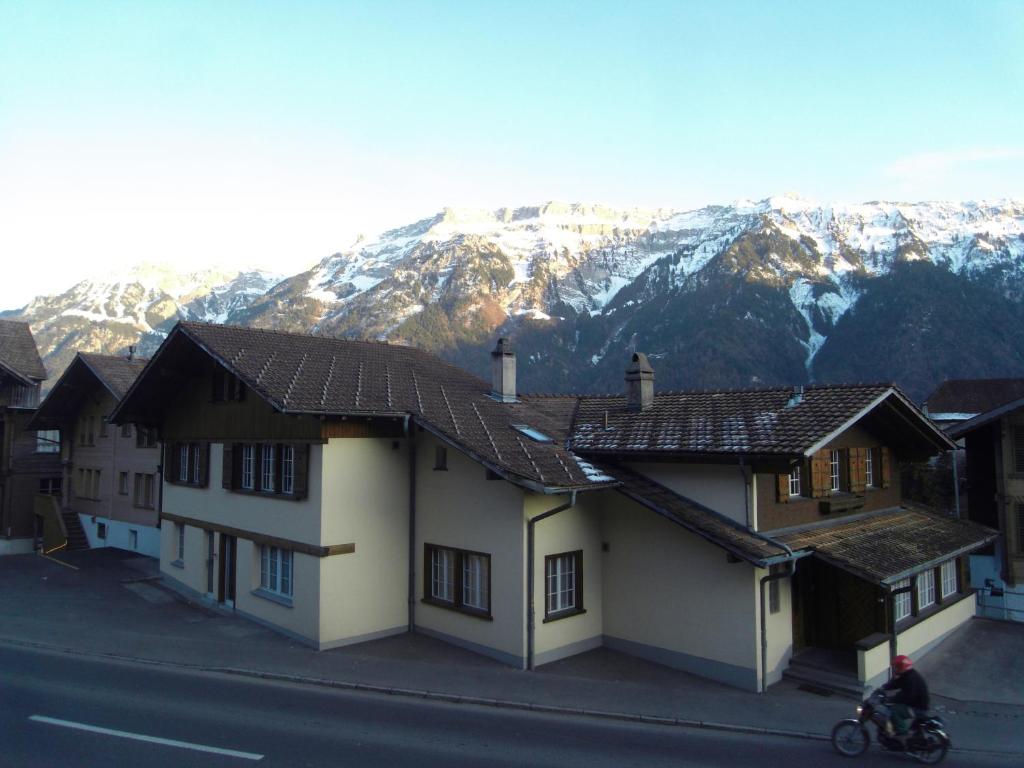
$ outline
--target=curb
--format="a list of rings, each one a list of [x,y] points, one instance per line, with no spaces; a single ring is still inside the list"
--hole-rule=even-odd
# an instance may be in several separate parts
[[[335,680],[240,668],[191,664],[126,656],[104,652],[62,647],[39,642],[0,637],[0,645],[30,648],[47,652],[149,666],[228,675],[279,682],[448,703],[569,716],[579,716],[598,719],[654,725],[692,728],[747,735],[771,736],[828,742],[832,738],[826,734],[681,718],[648,715],[497,699],[476,696]],[[1024,754],[1020,752],[958,748],[950,748],[951,752],[1003,757]]]

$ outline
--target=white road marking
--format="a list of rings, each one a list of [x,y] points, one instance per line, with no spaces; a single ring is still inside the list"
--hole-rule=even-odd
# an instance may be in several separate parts
[[[257,761],[262,760],[264,755],[214,747],[187,742],[127,732],[37,715],[31,715],[28,720],[42,723],[122,738],[135,740],[167,746],[181,748]]]

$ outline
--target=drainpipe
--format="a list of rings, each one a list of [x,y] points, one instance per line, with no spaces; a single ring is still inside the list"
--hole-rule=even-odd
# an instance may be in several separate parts
[[[958,521],[961,518],[960,505],[960,496],[958,472],[957,457],[958,447],[952,451],[952,467],[954,491],[954,502],[955,516]]]
[[[895,613],[895,595],[914,591],[916,587],[916,582],[917,578],[915,574],[911,579],[909,586],[889,591],[888,610],[889,608],[890,661],[897,655],[898,649],[898,633],[896,628]]]
[[[535,623],[534,590],[534,561],[535,535],[534,526],[538,522],[573,507],[576,503],[576,491],[570,491],[570,501],[540,514],[528,520],[527,529],[528,538],[527,547],[528,551],[527,560],[527,669],[531,671],[534,667],[534,645]]]
[[[408,534],[408,632],[413,632],[415,628],[415,580],[416,504],[416,459],[415,426],[412,422],[410,416],[406,415],[403,420],[403,434],[408,438],[409,482],[409,490],[408,509],[409,513]]]
[[[759,693],[767,693],[767,658],[768,648],[765,588],[768,582],[792,577],[795,572],[796,562],[795,558],[787,562],[788,567],[785,572],[773,574],[769,573],[760,579],[759,583],[760,591],[760,629],[761,651],[761,676]],[[788,546],[780,542],[773,542],[786,549],[791,558],[794,554]]]

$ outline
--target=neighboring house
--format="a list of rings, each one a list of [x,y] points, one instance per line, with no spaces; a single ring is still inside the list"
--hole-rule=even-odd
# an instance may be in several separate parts
[[[947,419],[946,432],[966,448],[966,517],[1000,531],[1002,535],[993,546],[971,558],[972,586],[979,590],[979,615],[1024,622],[1024,379],[947,380],[927,399],[926,406],[936,420],[943,414],[955,416]]]
[[[40,430],[59,430],[64,472],[63,512],[70,536],[79,525],[90,547],[112,546],[158,557],[160,540],[158,512],[160,450],[155,431],[126,424],[121,426],[109,424],[109,416],[148,361],[144,359],[94,354],[78,353],[39,407],[29,427]]]
[[[38,407],[41,384],[47,377],[28,323],[0,320],[0,554],[32,552],[35,540],[42,534],[36,523],[35,508],[37,495],[59,495],[61,491],[61,474],[59,450],[59,435],[55,432],[28,432],[25,428]]]
[[[896,389],[886,386],[653,395],[653,372],[641,354],[626,373],[626,397],[516,396],[514,355],[504,340],[494,349],[490,384],[423,351],[401,346],[181,322],[170,334],[112,416],[159,429],[165,442],[161,568],[168,582],[189,594],[223,604],[320,649],[405,631],[424,632],[525,669],[604,645],[756,691],[779,679],[794,650],[807,646],[841,650],[866,682],[883,679],[891,652],[922,652],[975,612],[959,558],[992,540],[993,531],[902,505],[895,464],[949,448],[950,442]]]

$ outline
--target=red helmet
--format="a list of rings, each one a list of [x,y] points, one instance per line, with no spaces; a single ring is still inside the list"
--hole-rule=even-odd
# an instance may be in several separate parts
[[[891,664],[893,671],[897,674],[901,674],[907,671],[913,667],[913,662],[907,655],[898,655],[893,659]]]

